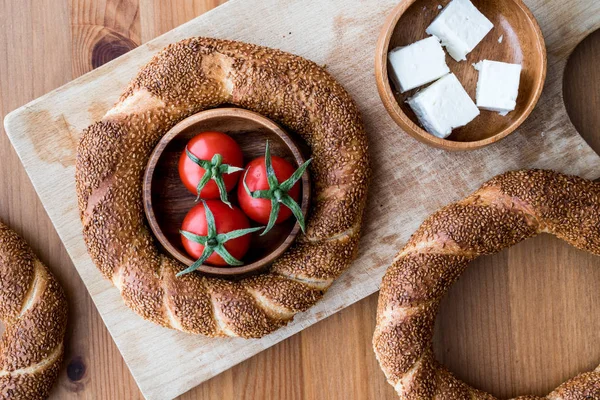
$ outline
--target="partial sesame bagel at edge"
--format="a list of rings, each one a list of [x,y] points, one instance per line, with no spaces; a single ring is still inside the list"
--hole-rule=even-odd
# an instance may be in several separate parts
[[[46,268],[33,253],[27,243],[0,221],[0,318],[5,325],[5,330],[2,336],[0,348],[0,398],[29,400],[46,399],[58,375],[64,351],[64,339],[67,317],[67,306],[65,296],[59,284]]]
[[[206,38],[192,38],[168,46],[141,69],[114,107],[98,122],[86,129],[79,143],[76,167],[76,186],[85,242],[92,258],[99,270],[119,289],[126,304],[143,317],[158,324],[190,333],[217,336],[261,337],[286,324],[295,314],[311,307],[350,264],[356,252],[370,171],[366,136],[357,106],[346,91],[322,68],[303,58],[272,49],[244,43]],[[260,113],[298,134],[309,145],[313,161],[310,169],[314,193],[306,233],[262,275],[235,281],[212,278],[195,273],[179,277],[174,276],[185,267],[158,249],[145,220],[142,201],[142,177],[151,152],[161,137],[179,121],[198,112],[224,104],[230,104]]]
[[[600,256],[600,184],[580,178],[542,170],[507,172],[492,179],[470,196],[435,213],[424,222],[397,256],[382,280],[377,313],[377,322],[373,340],[374,351],[388,380],[402,399],[462,399],[495,400],[493,396],[470,387],[456,378],[435,360],[432,348],[433,330],[436,316],[441,299],[466,268],[469,263],[479,256],[496,253],[543,232],[552,234],[578,248]],[[534,396],[518,397],[524,400],[575,400],[600,399],[600,366],[595,371],[582,374],[564,383],[545,398]]]

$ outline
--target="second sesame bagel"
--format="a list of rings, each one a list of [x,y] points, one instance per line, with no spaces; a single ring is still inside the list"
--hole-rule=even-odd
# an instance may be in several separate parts
[[[77,194],[85,241],[93,260],[102,273],[118,287],[127,305],[145,318],[162,325],[187,332],[212,336],[260,337],[286,324],[297,312],[305,310],[316,302],[337,276],[348,267],[356,252],[370,171],[366,136],[358,109],[348,93],[327,73],[313,62],[276,50],[243,43],[205,38],[192,38],[171,45],[157,55],[138,73],[115,106],[98,122],[90,126],[83,134],[79,143],[76,170]],[[178,122],[194,113],[223,104],[231,104],[265,115],[298,134],[309,145],[313,160],[310,171],[315,193],[306,232],[265,274],[239,281],[229,281],[192,274],[178,278],[174,275],[184,267],[157,248],[145,220],[142,202],[142,176],[150,154],[159,139]]]
[[[523,170],[505,173],[494,178],[469,197],[443,208],[427,218],[396,257],[382,281],[377,314],[377,323],[373,339],[374,351],[387,378],[402,399],[453,399],[496,400],[493,396],[473,388],[456,378],[435,360],[432,347],[435,318],[442,298],[471,261],[482,255],[496,253],[540,233],[550,233],[578,248],[600,256],[600,183],[545,170]],[[546,397],[526,396],[517,399],[575,400],[600,399],[600,365],[595,371],[582,374],[564,383]]]
[[[0,221],[0,319],[6,326],[0,342],[0,399],[22,399],[32,400],[43,399],[47,397],[58,375],[64,352],[64,341],[67,319],[67,305],[64,293],[59,284],[42,263],[34,254],[26,242]]]

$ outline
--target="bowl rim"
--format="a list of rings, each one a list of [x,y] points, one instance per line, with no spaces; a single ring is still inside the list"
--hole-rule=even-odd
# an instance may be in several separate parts
[[[401,129],[419,141],[437,148],[448,150],[472,150],[481,148],[502,140],[516,130],[529,116],[537,104],[544,88],[547,72],[547,52],[542,31],[535,17],[522,0],[504,0],[514,2],[524,14],[536,34],[537,53],[542,59],[542,72],[533,89],[534,96],[518,119],[502,130],[488,138],[469,142],[462,142],[438,138],[426,131],[411,120],[402,110],[395,97],[389,79],[387,58],[391,38],[400,19],[406,10],[418,0],[403,0],[390,13],[383,24],[377,41],[375,55],[375,75],[377,88],[381,99],[388,113]]]
[[[152,233],[167,253],[185,265],[191,265],[194,261],[187,254],[174,247],[163,232],[156,218],[152,202],[152,181],[157,164],[168,144],[183,131],[201,122],[213,119],[226,117],[246,119],[258,123],[277,135],[285,144],[293,156],[296,163],[300,166],[306,161],[300,150],[289,134],[276,123],[260,114],[246,109],[231,107],[224,107],[201,111],[184,119],[171,128],[157,143],[150,156],[144,172],[142,193],[145,216]],[[247,275],[261,271],[269,265],[289,248],[300,231],[300,226],[297,221],[285,240],[269,254],[264,257],[249,264],[237,267],[217,267],[204,264],[196,270],[208,275],[230,277],[241,275]],[[302,175],[301,208],[306,219],[311,198],[311,186],[308,171]]]

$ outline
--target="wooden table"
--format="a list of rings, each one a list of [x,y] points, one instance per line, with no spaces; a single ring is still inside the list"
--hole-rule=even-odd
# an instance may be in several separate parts
[[[567,378],[597,366],[600,361],[600,267],[600,260],[577,251],[551,237],[539,237],[495,256],[479,260],[469,269],[444,301],[436,329],[436,351],[441,361],[467,382],[501,397],[527,393],[545,394]],[[33,99],[224,2],[214,0],[0,0],[0,112],[2,116]],[[228,371],[184,395],[182,399],[395,399],[394,391],[385,381],[371,349],[371,337],[374,327],[377,296],[373,295]],[[17,157],[5,135],[0,136],[0,218],[25,237],[59,279],[68,294],[70,314],[65,363],[51,397],[59,399],[136,399],[141,395],[42,207]],[[600,146],[600,32],[595,32],[580,46],[571,60],[565,80],[565,99],[575,125],[597,152]]]

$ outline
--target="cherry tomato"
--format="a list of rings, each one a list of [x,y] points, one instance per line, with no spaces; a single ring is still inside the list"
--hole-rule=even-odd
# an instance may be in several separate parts
[[[243,184],[243,180],[245,176],[246,184],[251,192],[269,189],[265,163],[265,157],[260,157],[250,162],[241,176],[237,191],[238,201],[245,214],[251,219],[259,223],[264,224],[268,223],[271,210],[271,200],[260,198],[256,199],[250,196],[246,191]],[[275,156],[271,156],[273,169],[280,184],[286,180],[295,172],[296,168],[285,159]],[[292,216],[292,211],[282,203],[276,222],[280,223],[286,220]],[[287,192],[297,203],[300,196],[300,186],[298,182]]]
[[[207,200],[206,204],[212,213],[214,217],[217,234],[228,233],[236,230],[249,228],[250,224],[248,219],[240,209],[234,206],[232,208],[218,200]],[[184,219],[181,230],[190,232],[197,235],[204,236],[208,236],[208,227],[204,205],[203,203],[199,203],[190,210]],[[251,235],[247,234],[238,238],[232,239],[224,243],[225,248],[236,260],[241,260],[248,250],[251,242]],[[194,259],[200,259],[204,250],[204,245],[192,241],[182,236],[182,242],[185,249]],[[229,266],[221,256],[214,251],[205,263],[217,266]]]
[[[205,132],[196,136],[189,141],[186,148],[195,156],[201,160],[211,161],[216,154],[222,155],[222,164],[226,164],[235,167],[243,168],[243,154],[238,144],[229,136],[223,133],[217,132]],[[197,186],[204,174],[205,170],[189,158],[184,150],[179,160],[179,174],[182,181],[186,188],[192,193],[197,195]],[[220,197],[219,188],[212,178],[204,187],[201,191],[200,197],[206,199],[216,199]],[[227,192],[231,191],[235,186],[242,171],[240,171],[229,174],[223,174],[222,176]]]

